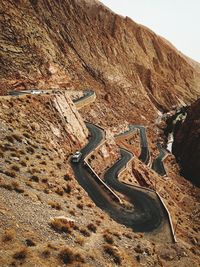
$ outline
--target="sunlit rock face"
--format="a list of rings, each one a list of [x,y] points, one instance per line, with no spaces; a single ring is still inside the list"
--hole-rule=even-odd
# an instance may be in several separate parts
[[[108,108],[107,113],[114,109],[115,116],[111,117],[113,124],[117,125],[119,117],[125,118],[129,121],[138,120],[151,120],[157,116],[157,108],[166,110],[179,103],[191,103],[199,93],[200,89],[199,85],[200,78],[199,65],[178,52],[171,44],[145,27],[136,23],[127,17],[118,16],[98,1],[88,1],[68,0],[58,1],[54,0],[48,1],[44,0],[38,1],[12,1],[1,0],[1,34],[0,51],[1,55],[0,66],[0,89],[2,94],[11,89],[24,89],[32,87],[47,88],[51,87],[62,88],[73,88],[82,89],[86,87],[92,87],[102,96],[99,100],[101,104]]]

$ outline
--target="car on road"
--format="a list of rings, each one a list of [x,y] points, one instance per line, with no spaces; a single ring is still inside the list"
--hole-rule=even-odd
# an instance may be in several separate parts
[[[74,155],[72,157],[72,162],[77,162],[75,163],[79,162],[82,156],[82,153],[80,151],[76,151]]]

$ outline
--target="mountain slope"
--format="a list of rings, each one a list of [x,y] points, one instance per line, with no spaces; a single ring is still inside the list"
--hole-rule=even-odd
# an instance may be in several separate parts
[[[184,56],[179,53],[163,39],[148,29],[134,22],[128,18],[124,18],[115,14],[99,2],[95,1],[56,1],[52,0],[32,1],[7,1],[2,0],[1,9],[1,42],[0,49],[1,53],[0,72],[2,94],[9,88],[39,87],[46,88],[50,86],[65,88],[72,87],[82,88],[86,86],[94,87],[102,96],[113,100],[109,103],[116,114],[123,115],[124,108],[120,106],[120,102],[126,103],[126,112],[128,110],[131,116],[135,116],[131,110],[133,105],[140,110],[140,114],[150,118],[155,115],[156,108],[167,109],[181,101],[188,103],[192,102],[200,92],[200,75]],[[149,109],[149,116],[145,115]]]

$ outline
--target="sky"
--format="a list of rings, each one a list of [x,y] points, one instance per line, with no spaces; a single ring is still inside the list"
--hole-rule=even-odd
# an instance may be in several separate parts
[[[186,55],[199,62],[200,62],[200,0],[99,0],[104,4],[115,12],[121,15],[130,17],[136,22],[146,26],[152,30],[156,33],[164,37],[174,45],[175,47]]]

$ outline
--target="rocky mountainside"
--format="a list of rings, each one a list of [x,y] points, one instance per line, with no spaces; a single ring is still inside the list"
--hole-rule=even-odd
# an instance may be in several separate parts
[[[167,176],[163,177],[151,169],[150,165],[159,153],[156,142],[162,141],[165,123],[160,120],[161,111],[168,111],[174,106],[191,103],[200,96],[200,65],[179,52],[173,45],[147,28],[134,22],[130,18],[117,15],[98,1],[90,0],[0,0],[0,247],[0,265],[4,267],[21,265],[29,267],[34,266],[48,267],[63,266],[95,266],[99,267],[112,266],[146,266],[150,267],[161,266],[172,267],[199,266],[200,247],[199,230],[199,189],[180,176],[179,168],[172,154],[168,154],[164,160]],[[120,181],[134,186],[147,186],[142,189],[148,196],[148,189],[156,189],[171,214],[173,225],[176,225],[176,236],[179,243],[173,243],[169,228],[164,223],[151,233],[138,233],[113,219],[105,209],[100,209],[89,196],[95,193],[83,189],[74,173],[70,163],[70,156],[89,142],[91,135],[86,126],[85,121],[94,123],[104,128],[105,141],[89,155],[88,161],[96,173],[103,179],[104,173],[120,158],[119,147],[124,147],[135,155],[119,176]],[[148,166],[139,159],[142,141],[139,130],[123,135],[114,136],[127,131],[130,124],[140,124],[145,126],[150,159]],[[83,90],[89,88],[95,91],[95,96],[89,104],[77,107],[72,100],[83,95]],[[5,96],[10,90],[45,89],[58,88],[41,94],[14,96]],[[128,197],[116,192],[123,200],[122,208],[134,213],[134,206],[130,206]],[[193,134],[198,141],[197,131]],[[83,179],[88,180],[83,172]]]
[[[51,0],[31,1],[7,1],[1,0],[1,40],[0,49],[1,57],[0,66],[1,90],[2,94],[12,87],[17,89],[33,87],[46,88],[50,87],[73,88],[93,87],[101,95],[100,99],[101,105],[105,106],[117,115],[124,116],[128,108],[130,118],[135,117],[132,111],[133,106],[145,118],[148,110],[150,120],[155,114],[156,108],[168,109],[173,105],[183,102],[190,103],[199,95],[199,88],[200,74],[186,57],[181,55],[172,45],[148,29],[134,22],[127,17],[118,16],[98,1],[72,0],[57,1]]]
[[[176,156],[181,166],[183,175],[193,182],[196,185],[200,186],[200,181],[199,177],[200,169],[200,100],[198,100],[188,108],[186,120],[184,122],[179,128],[175,135],[173,146],[173,152]]]

